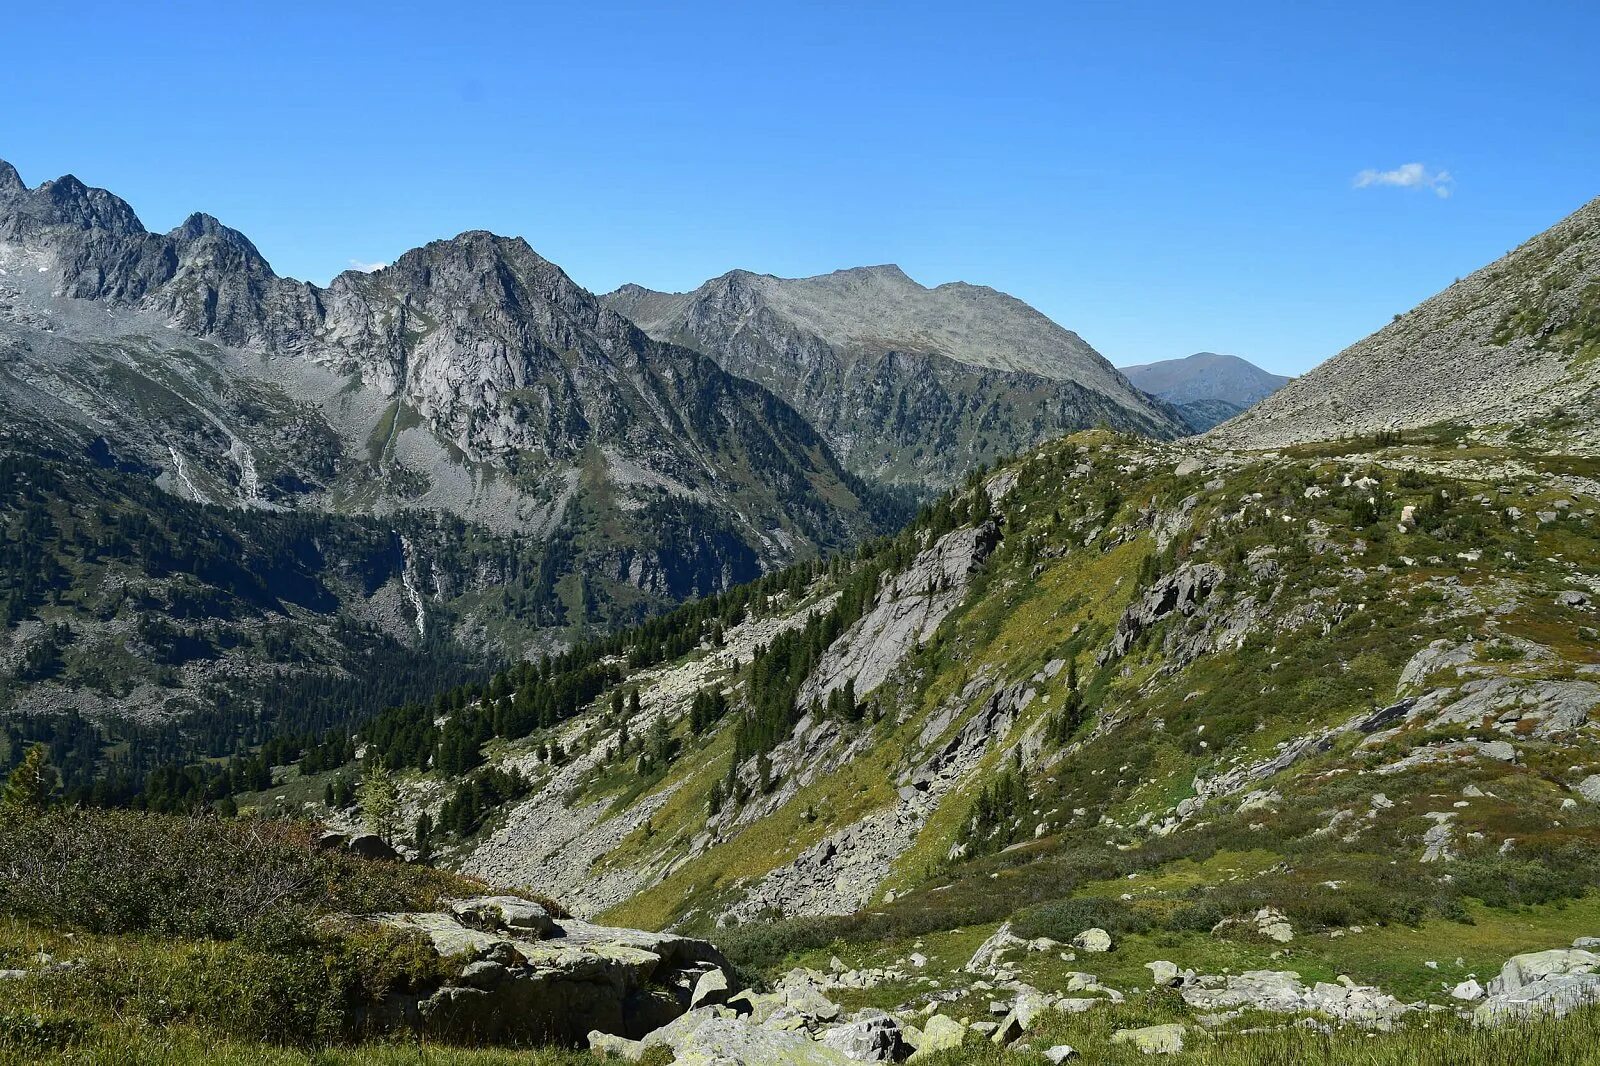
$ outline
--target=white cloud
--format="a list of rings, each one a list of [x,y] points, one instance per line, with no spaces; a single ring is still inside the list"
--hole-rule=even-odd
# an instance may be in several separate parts
[[[1407,188],[1431,189],[1439,198],[1449,198],[1455,180],[1447,170],[1431,170],[1419,161],[1405,164],[1391,170],[1381,171],[1374,169],[1364,169],[1355,176],[1354,187],[1361,188],[1384,186]]]
[[[353,258],[349,260],[350,268],[367,273],[371,273],[383,269],[389,265],[387,262],[364,262]]]

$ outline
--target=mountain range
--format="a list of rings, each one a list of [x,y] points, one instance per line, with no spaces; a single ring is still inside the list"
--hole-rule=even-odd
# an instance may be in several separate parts
[[[1293,379],[1272,374],[1237,356],[1200,352],[1185,358],[1121,367],[1122,373],[1138,388],[1170,404],[1179,411],[1191,432],[1203,432],[1231,418],[1268,396]]]
[[[382,272],[345,272],[325,288],[278,276],[246,236],[198,213],[167,233],[150,233],[125,201],[69,176],[29,188],[9,165],[0,164],[0,419],[14,470],[0,503],[16,560],[0,590],[11,616],[0,659],[16,668],[2,696],[6,711],[161,721],[222,705],[233,718],[296,712],[308,685],[349,705],[348,689],[421,691],[464,670],[562,645],[574,635],[605,630],[819,552],[843,549],[903,521],[904,507],[844,470],[803,417],[761,386],[730,374],[700,352],[651,340],[519,240],[473,231],[408,252]],[[20,666],[31,657],[54,664],[37,678]],[[277,576],[254,584],[241,567]],[[231,726],[211,746],[238,742]]]
[[[731,372],[766,386],[810,419],[848,468],[865,477],[924,490],[948,487],[969,470],[1066,432],[1101,425],[1167,439],[1187,429],[1173,410],[1141,393],[1084,340],[1019,300],[990,288],[957,282],[926,288],[893,265],[846,269],[817,277],[786,279],[735,269],[686,293],[661,293],[630,284],[602,297],[605,303],[634,321],[652,337],[704,351]]]
[[[0,715],[8,832],[0,835],[1,999],[30,1048],[166,1040],[317,1043],[402,1030],[438,1043],[551,1039],[635,1058],[746,1062],[987,1061],[1015,1052],[1118,1063],[1197,1046],[1228,1061],[1354,1060],[1525,1061],[1593,1047],[1600,911],[1600,490],[1595,401],[1600,351],[1600,200],[1282,388],[1211,354],[1120,374],[1077,337],[1003,294],[962,284],[927,289],[885,266],[792,281],[734,272],[686,294],[586,292],[521,241],[471,231],[321,287],[278,277],[247,238],[202,215],[153,235],[117,197],[67,177],[32,188],[0,168]],[[1271,393],[1206,434],[1190,435],[1180,404],[1238,403],[1251,387]],[[73,805],[132,805],[188,818],[57,808],[50,763]]]

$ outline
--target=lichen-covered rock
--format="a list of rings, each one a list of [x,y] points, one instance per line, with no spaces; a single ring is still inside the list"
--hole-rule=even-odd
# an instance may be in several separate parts
[[[885,1062],[899,1061],[909,1055],[912,1049],[904,1040],[900,1023],[886,1013],[862,1018],[825,1030],[820,1037],[821,1043],[854,1061]]]
[[[508,922],[543,924],[514,898],[486,897],[458,902],[453,910],[491,929],[467,926],[456,913],[427,912],[380,915],[373,919],[386,927],[422,933],[440,957],[456,967],[454,979],[391,1005],[397,1020],[407,1021],[428,1038],[469,1041],[582,1043],[592,1031],[636,1040],[687,1011],[693,990],[710,973],[724,973],[725,961],[710,943],[673,935],[601,926],[571,919],[552,921],[541,940],[522,927],[506,928]]]
[[[1110,1040],[1114,1044],[1130,1043],[1143,1054],[1177,1054],[1184,1050],[1185,1025],[1171,1023],[1116,1031]]]
[[[916,1050],[910,1057],[911,1062],[940,1052],[960,1047],[966,1038],[968,1027],[960,1022],[943,1014],[934,1014],[928,1018],[923,1026]]]
[[[846,1066],[853,1061],[838,1051],[817,1042],[800,1032],[785,1031],[766,1026],[758,1026],[721,1012],[723,1008],[709,1007],[689,1012],[645,1036],[642,1041],[643,1048],[662,1046],[672,1049],[676,1066],[774,1066],[781,1063],[797,1066]]]

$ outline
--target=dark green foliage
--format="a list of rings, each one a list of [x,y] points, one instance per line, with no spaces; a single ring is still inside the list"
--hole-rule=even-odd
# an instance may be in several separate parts
[[[12,821],[0,838],[0,912],[57,927],[99,933],[147,932],[180,937],[234,938],[307,924],[315,914],[424,909],[466,884],[457,878],[421,867],[370,862],[313,847],[310,827],[289,823],[59,808]]]
[[[488,814],[497,808],[521,798],[529,792],[529,782],[520,772],[490,768],[459,783],[451,796],[444,804],[439,815],[438,826],[459,838],[465,838],[473,834],[483,823]]]

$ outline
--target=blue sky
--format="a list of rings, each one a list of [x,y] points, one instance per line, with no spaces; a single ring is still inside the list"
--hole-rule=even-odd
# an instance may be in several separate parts
[[[1127,3],[515,4],[28,4],[7,12],[8,58],[0,67],[0,151],[30,184],[68,172],[124,195],[154,230],[203,209],[248,233],[280,273],[322,282],[353,263],[387,262],[412,245],[477,227],[519,235],[595,292],[629,281],[676,291],[736,266],[788,276],[891,261],[928,285],[956,279],[996,286],[1032,303],[1123,364],[1213,350],[1235,352],[1280,372],[1300,372],[1600,194],[1600,3]]]

